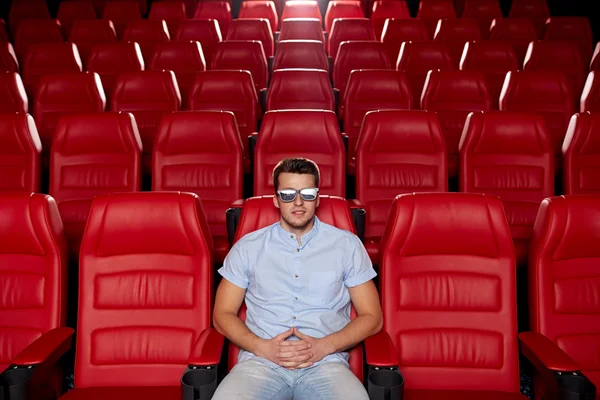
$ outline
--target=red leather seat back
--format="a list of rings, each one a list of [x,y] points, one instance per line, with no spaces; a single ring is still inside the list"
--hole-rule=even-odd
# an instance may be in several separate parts
[[[4,20],[5,19],[0,18],[0,41],[3,42],[8,42],[9,40],[9,35],[7,30],[6,23]]]
[[[331,32],[332,26],[335,19],[340,18],[362,18],[366,17],[359,1],[355,0],[333,0],[328,3],[325,15],[325,20],[324,24],[326,32]]]
[[[206,70],[206,64],[200,43],[196,41],[188,42],[169,42],[159,43],[155,45],[153,53],[148,65],[148,69],[155,71],[170,70],[175,73],[182,100],[182,108],[187,110],[190,91],[197,74]]]
[[[351,72],[357,69],[394,69],[390,61],[386,50],[384,46],[381,42],[371,41],[348,41],[341,43],[334,63],[333,78],[334,87],[340,89],[340,98],[343,98],[346,86]]]
[[[443,134],[437,118],[434,112],[426,111],[391,110],[378,110],[366,113],[358,144],[356,155],[356,196],[364,207],[366,211],[365,245],[374,263],[378,263],[379,241],[384,229],[393,198],[398,194],[413,192],[448,192],[447,158]]]
[[[324,110],[283,110],[266,112],[263,118],[255,149],[254,170],[254,194],[259,195],[274,194],[272,175],[273,168],[281,159],[292,156],[299,157],[305,157],[314,161],[319,167],[321,176],[320,187],[321,194],[344,197],[346,173],[345,162],[345,150],[335,112]]]
[[[144,20],[135,20],[127,23],[123,35],[123,41],[135,42],[139,44],[145,63],[148,64],[154,51],[154,49],[157,44],[170,41],[169,33],[166,22],[162,20],[156,20],[146,19]]]
[[[396,65],[396,70],[405,71],[411,91],[415,109],[420,107],[421,97],[425,81],[428,71],[433,70],[455,70],[447,45],[445,43],[437,41],[431,41],[427,42],[404,42],[401,46]]]
[[[281,28],[279,37],[279,41],[290,40],[315,40],[320,41],[325,45],[325,41],[319,18],[291,18],[283,19],[282,17]]]
[[[499,196],[503,202],[516,250],[517,263],[520,267],[527,264],[528,244],[539,205],[544,198],[554,195],[553,153],[548,130],[542,117],[536,114],[508,112],[476,112],[468,116],[460,146],[460,192],[484,193]]]
[[[425,22],[428,32],[429,38],[433,38],[439,19],[447,19],[456,18],[456,12],[454,8],[454,4],[452,0],[420,0],[417,16]]]
[[[76,73],[42,75],[34,99],[34,115],[42,143],[45,155],[49,152],[54,134],[60,119],[69,114],[81,113],[104,112],[106,105],[106,99],[98,73],[80,72]]]
[[[295,109],[319,109],[335,111],[335,101],[328,72],[326,70],[304,69],[283,69],[274,71],[269,88],[266,106],[266,111],[274,110]]]
[[[266,58],[274,56],[274,42],[272,30],[270,26],[269,20],[262,18],[260,19],[237,19],[232,21],[226,40],[229,41],[236,41],[257,40],[262,43],[262,45]]]
[[[303,68],[329,70],[329,65],[323,44],[322,42],[314,40],[287,40],[278,42],[278,48],[274,60],[273,70],[295,68]]]
[[[319,20],[322,25],[322,18],[318,3],[317,1],[313,0],[289,0],[285,2],[283,10],[281,19],[283,20],[291,18],[315,18]]]
[[[433,70],[428,73],[421,101],[421,108],[436,112],[444,135],[449,164],[449,175],[453,177],[458,175],[458,147],[467,115],[473,111],[490,111],[492,107],[492,100],[483,74],[475,71],[445,71]]]
[[[227,36],[232,19],[231,12],[231,4],[227,1],[202,1],[197,3],[193,20],[203,20],[210,19],[217,20],[220,31],[223,38]]]
[[[87,70],[89,60],[91,52],[93,46],[99,44],[111,44],[117,42],[116,32],[111,21],[99,19],[97,20],[78,20],[73,22],[68,39],[71,42],[75,43],[77,47],[84,66]]]
[[[411,18],[409,9],[406,2],[402,1],[399,2],[382,0],[373,1],[372,11],[370,17],[375,35],[376,39],[378,40],[382,39],[382,33],[388,19],[396,20],[407,19]],[[425,35],[427,41],[429,39],[425,30]]]
[[[574,97],[566,75],[562,72],[542,71],[512,71],[507,74],[505,84],[500,99],[500,111],[510,111],[535,112],[543,115],[546,121],[555,155],[555,171],[559,172],[561,164],[561,150],[569,120],[575,111]]]
[[[50,153],[50,184],[49,193],[56,199],[65,228],[65,232],[71,254],[77,256],[92,200],[97,196],[118,192],[141,191],[141,142],[133,116],[128,113],[105,112],[64,116],[60,119]]]
[[[450,193],[417,193],[401,195],[394,200],[382,241],[380,270],[380,291],[385,329],[394,344],[399,367],[405,379],[405,389],[452,390],[481,390],[519,393],[519,377],[517,335],[515,257],[509,229],[501,202],[498,198],[478,194]]]
[[[5,72],[0,74],[0,113],[14,113],[18,112],[23,113],[28,113],[28,98],[22,81],[20,75],[16,72]]]
[[[207,67],[211,65],[217,43],[222,41],[221,31],[220,30],[218,21],[215,19],[211,19],[207,20],[187,20],[180,23],[176,34],[171,36],[172,41],[182,42],[197,41],[201,43],[201,44]]]
[[[453,19],[441,19],[438,24],[436,31],[434,35],[434,40],[442,41],[446,43],[452,60],[453,60],[455,67],[459,66],[465,45],[467,42],[481,39],[481,35],[478,23],[475,19],[469,18],[455,18]]]
[[[0,172],[0,193],[9,191],[40,192],[40,184],[41,166],[40,159],[42,147],[34,120],[31,116],[25,113],[0,114]]]
[[[278,221],[280,217],[279,211],[273,204],[273,195],[265,195],[263,196],[251,197],[244,202],[240,219],[237,228],[234,241],[236,242],[245,235],[274,223]],[[324,195],[320,195],[320,205],[316,210],[315,215],[322,221],[338,228],[350,231],[356,234],[356,230],[349,205],[345,199],[340,197]],[[361,381],[363,380],[363,351],[361,345],[358,345],[349,350],[350,357],[349,360],[350,368]],[[228,356],[228,366],[230,370],[237,362],[239,351],[238,347],[230,342]],[[245,320],[246,314],[246,308],[243,304],[239,314],[241,320]],[[353,307],[351,313],[351,318],[357,316]]]
[[[600,114],[584,112],[576,114],[572,116],[568,127],[562,149],[563,159],[563,192],[568,195],[575,194],[600,194],[600,181],[598,178],[600,171]]]
[[[17,28],[22,19],[50,19],[51,16],[47,6],[45,0],[32,0],[30,1],[15,1],[11,2],[9,14],[9,21],[8,19],[11,34],[14,37],[17,31]]]
[[[537,37],[541,38],[543,35],[545,23],[550,16],[548,5],[546,0],[522,0],[511,3],[509,14],[509,17],[523,18],[527,18],[531,20],[534,26]]]
[[[86,20],[88,21],[97,19],[97,14],[91,1],[66,1],[60,3],[58,9],[56,18],[59,20],[64,32],[67,37],[70,35],[73,23],[77,20]]]
[[[225,41],[217,44],[212,64],[210,69],[217,70],[237,70],[241,69],[250,71],[257,93],[262,89],[267,87],[269,74],[266,57],[261,42],[256,40],[251,41]]]
[[[142,17],[138,2],[132,1],[110,1],[106,3],[103,11],[102,18],[113,22],[118,38],[122,40],[126,25],[133,21],[141,20]]]
[[[243,197],[242,187],[243,183],[243,147],[233,113],[226,111],[195,111],[183,113],[175,113],[164,116],[159,127],[153,154],[153,174],[152,191],[177,191],[192,192],[200,196],[214,242],[216,251],[220,248],[228,249],[225,212],[233,202]],[[225,254],[219,254],[221,263]]]
[[[528,18],[498,18],[493,20],[490,26],[490,40],[501,40],[511,43],[516,54],[519,65],[522,65],[530,42],[537,40],[537,35],[532,21]]]
[[[404,18],[400,19],[389,19],[385,22],[381,36],[381,40],[384,44],[387,50],[391,61],[394,66],[398,59],[399,52],[401,47],[404,42],[415,42],[428,41],[430,40],[423,20],[416,18]],[[391,2],[386,0],[382,3],[389,4],[394,4],[397,2]]]
[[[188,19],[185,3],[177,1],[158,1],[151,4],[150,12],[147,19],[154,20],[164,20],[167,25],[170,37],[174,37],[176,35],[180,22]]]
[[[498,0],[465,0],[464,8],[461,15],[462,18],[472,18],[476,20],[479,26],[482,39],[489,39],[490,24],[494,19],[503,17],[503,13]]]
[[[269,20],[269,25],[273,33],[279,30],[279,26],[278,13],[274,2],[269,0],[270,1],[246,1],[242,2],[238,15],[238,19],[251,19],[264,18]]]
[[[578,364],[582,372],[593,381],[596,386],[600,384],[600,366],[593,350],[600,345],[598,330],[600,323],[594,296],[585,296],[595,286],[597,279],[595,274],[599,258],[596,244],[600,235],[597,222],[600,211],[600,200],[598,196],[590,195],[573,195],[548,198],[543,201],[536,219],[532,240],[529,273],[531,329],[544,335],[554,342]]]
[[[7,41],[2,43],[0,40],[0,72],[19,72],[19,65],[16,54],[13,47],[11,43]]]
[[[493,108],[497,109],[499,106],[499,99],[507,71],[515,71],[519,69],[519,65],[513,47],[507,42],[487,40],[468,42],[465,45],[464,56],[461,61],[460,70],[480,71],[484,75],[492,101]]]
[[[92,204],[81,248],[79,286],[80,293],[75,368],[75,388],[98,386],[179,386],[182,372],[186,368],[192,347],[201,332],[211,326],[213,286],[213,245],[200,200],[194,194],[171,192],[140,192],[115,194],[97,197]]]
[[[145,67],[140,48],[137,43],[125,42],[108,44],[97,44],[92,47],[89,58],[87,62],[87,71],[99,73],[107,99],[107,105],[112,100],[115,88],[117,76],[118,74],[128,72],[136,72],[143,71]]]
[[[327,44],[327,50],[330,57],[335,61],[338,52],[340,43],[346,41],[376,41],[375,33],[374,33],[371,22],[368,18],[340,18],[333,21]]]
[[[585,17],[554,16],[547,19],[545,23],[545,27],[543,39],[551,41],[573,41],[578,43],[583,58],[585,62],[589,62],[594,47],[593,38],[593,34],[589,19]]]
[[[58,20],[44,19],[22,19],[19,23],[14,39],[15,49],[17,54],[21,59],[25,55],[29,46],[37,44],[56,43],[60,43],[64,42],[64,33],[60,23]]]
[[[559,71],[564,72],[567,76],[572,89],[571,92],[574,96],[574,101],[578,101],[584,85],[588,70],[589,60],[584,60],[578,46],[573,41],[549,41],[542,40],[535,41],[530,44],[524,61],[523,70],[528,71]]]

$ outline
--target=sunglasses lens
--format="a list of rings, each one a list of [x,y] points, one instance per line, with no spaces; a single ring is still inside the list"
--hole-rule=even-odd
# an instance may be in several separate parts
[[[302,189],[300,193],[302,198],[307,201],[314,201],[316,198],[317,194],[317,190],[312,188],[310,189]]]
[[[290,202],[294,200],[296,196],[296,192],[291,190],[283,190],[278,192],[281,200],[284,202]]]

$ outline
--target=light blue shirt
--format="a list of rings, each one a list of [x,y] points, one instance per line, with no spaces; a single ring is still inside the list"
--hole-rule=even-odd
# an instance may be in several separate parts
[[[299,246],[296,236],[284,230],[278,222],[244,236],[230,250],[219,273],[230,282],[246,290],[245,301],[247,308],[246,326],[261,339],[270,339],[294,326],[302,333],[313,337],[320,338],[342,330],[350,321],[351,300],[348,289],[373,279],[376,275],[364,246],[356,235],[320,221],[315,216],[313,228],[302,237]],[[326,356],[321,362],[341,362],[348,365],[348,352],[341,352]],[[239,355],[238,363],[256,356],[252,353],[242,350]]]

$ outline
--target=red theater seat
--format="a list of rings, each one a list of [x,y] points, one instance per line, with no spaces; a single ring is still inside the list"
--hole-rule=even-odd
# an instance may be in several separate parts
[[[546,21],[550,16],[547,0],[519,0],[511,3],[511,7],[509,13],[509,17],[514,18],[527,18],[531,20],[535,28],[536,34],[539,39],[543,36],[544,28]]]
[[[334,112],[323,110],[282,110],[265,112],[257,139],[254,157],[254,195],[261,195],[274,194],[272,175],[273,168],[282,159],[286,157],[306,157],[316,162],[319,167],[321,175],[320,193],[330,195],[345,197],[346,170],[345,165],[345,150],[337,118]]]
[[[519,65],[522,65],[530,42],[537,40],[537,35],[532,21],[528,18],[498,18],[493,20],[490,29],[490,40],[499,40],[508,42],[513,46]]]
[[[306,69],[282,69],[274,71],[268,92],[265,111],[291,109],[319,109],[335,111],[335,103],[334,96],[329,75],[326,70]]]
[[[547,19],[545,25],[545,29],[543,39],[551,41],[570,41],[577,42],[581,50],[582,57],[586,62],[590,59],[593,49],[593,34],[589,19],[585,17],[554,16]]]
[[[322,18],[318,3],[317,1],[313,0],[289,0],[285,2],[282,14],[282,20],[293,18],[317,18],[322,24]]]
[[[40,183],[41,165],[40,160],[42,147],[34,120],[29,114],[21,113],[0,114],[0,193],[11,191],[20,191],[28,193],[40,191]],[[0,364],[0,372],[4,370]],[[0,260],[0,270],[3,264]],[[4,358],[0,352],[0,359]]]
[[[158,1],[152,3],[148,19],[151,20],[164,20],[167,24],[170,37],[174,37],[176,35],[180,22],[188,19],[185,5],[183,2],[173,1]]]
[[[359,0],[332,0],[327,5],[327,9],[325,15],[325,21],[324,23],[326,32],[331,32],[333,21],[338,18],[364,18],[365,16]]]
[[[96,196],[118,192],[140,191],[141,187],[141,142],[133,116],[128,113],[105,112],[75,115],[70,115],[60,119],[50,153],[50,184],[49,193],[56,199],[64,225],[70,256],[77,258],[91,203]]]
[[[92,1],[63,1],[60,2],[56,18],[58,18],[67,38],[70,34],[73,23],[77,20],[84,20],[88,21],[98,19]]]
[[[329,65],[323,44],[322,42],[313,40],[287,40],[278,42],[278,48],[274,60],[273,70],[295,68],[303,68],[329,70]]]
[[[600,194],[600,114],[594,113],[584,112],[582,113],[574,114],[571,118],[562,148],[563,160],[563,191],[565,195],[578,194]]]
[[[145,19],[127,23],[123,35],[123,41],[136,42],[140,47],[145,63],[148,64],[151,58],[157,44],[171,41],[170,40],[169,32],[165,21],[161,20],[153,20]]]
[[[47,6],[45,0],[30,0],[28,1],[12,1],[10,6],[9,17],[9,21],[10,31],[14,38],[20,21],[26,19],[50,19],[51,17]]]
[[[0,113],[14,113],[18,112],[23,113],[28,113],[28,99],[21,77],[15,72],[7,72],[3,73],[0,73]]]
[[[269,24],[272,31],[274,33],[278,31],[279,25],[278,14],[275,5],[273,1],[243,1],[238,14],[238,19],[257,19],[264,18],[269,20]]]
[[[219,27],[218,21],[214,18],[209,20],[192,20],[182,21],[176,34],[172,39],[173,41],[180,42],[198,41],[201,44],[207,67],[211,65],[216,47],[217,43],[222,41],[221,33]]]
[[[464,18],[474,18],[478,23],[482,39],[488,39],[489,37],[490,26],[492,21],[503,17],[502,9],[498,0],[465,0],[464,8],[461,17]]]
[[[118,38],[122,39],[127,24],[133,21],[141,20],[142,18],[138,3],[134,1],[110,1],[105,4],[103,15],[103,19],[112,21]]]
[[[382,39],[382,33],[388,19],[397,20],[406,19],[410,19],[410,13],[406,2],[402,1],[396,1],[378,0],[373,3],[372,10],[370,17],[375,35],[376,39],[378,40]],[[425,30],[425,36],[428,41],[427,33]]]
[[[316,40],[325,44],[325,41],[319,18],[287,18],[286,20],[282,19],[279,41],[290,40]]]
[[[202,1],[197,3],[197,4],[193,19],[198,20],[203,20],[212,19],[217,20],[222,38],[227,36],[232,19],[231,12],[231,4],[227,1]]]
[[[272,32],[269,21],[263,18],[264,19],[237,19],[232,21],[226,40],[229,41],[247,41],[257,40],[261,42],[266,56],[268,58],[274,56],[274,41]]]
[[[481,36],[477,20],[469,18],[454,19],[441,19],[438,24],[434,35],[434,39],[446,43],[452,60],[453,60],[455,67],[459,66],[465,45],[465,43],[481,39]]]
[[[452,0],[421,0],[419,3],[419,7],[417,17],[424,21],[427,29],[429,38],[433,38],[439,19],[451,19],[456,18],[456,14]]]
[[[0,18],[0,42],[8,42],[9,40],[9,35],[7,30],[6,23],[4,20],[5,19]]]
[[[69,36],[69,41],[75,43],[77,47],[85,69],[87,70],[89,60],[93,46],[101,44],[112,44],[117,42],[117,38],[114,26],[111,21],[99,19],[97,20],[80,20],[74,21]]]
[[[447,158],[444,139],[438,120],[434,112],[424,111],[379,110],[366,113],[359,139],[356,154],[356,196],[366,211],[365,246],[373,264],[379,264],[379,245],[387,220],[392,201],[397,194],[416,192],[447,192],[448,188]]]
[[[333,21],[331,30],[328,37],[327,50],[330,57],[335,61],[339,48],[340,43],[347,41],[377,41],[372,27],[371,22],[368,18],[340,18]]]
[[[395,64],[398,58],[399,52],[403,42],[417,42],[428,41],[430,40],[423,20],[416,18],[406,18],[402,19],[386,19],[381,36],[381,40],[384,44],[390,57],[391,62]],[[385,0],[384,3],[389,4],[397,2],[395,2]]]
[[[590,112],[595,112],[600,111],[600,76],[598,71],[591,70],[588,75],[581,96],[579,104],[580,104],[580,111],[583,112],[589,111]]]
[[[196,111],[192,112],[169,114],[163,118],[159,127],[153,154],[153,174],[152,191],[177,191],[192,192],[200,196],[213,239],[215,252],[215,262],[221,265],[229,250],[226,221],[226,212],[232,202],[243,197],[243,148],[233,113],[225,111]]]
[[[260,41],[254,40],[252,41],[227,41],[218,43],[216,49],[212,64],[210,69],[217,70],[246,70],[250,71],[257,93],[262,89],[267,87],[269,75],[266,56]]]
[[[554,195],[553,153],[548,130],[542,116],[533,114],[506,112],[471,113],[468,118],[460,144],[460,192],[484,193],[499,196],[503,202],[515,247],[517,266],[521,267],[526,265],[531,234],[538,208],[543,199]]]
[[[19,22],[18,28],[14,36],[15,51],[21,61],[26,56],[28,48],[33,45],[43,44],[60,43],[64,42],[65,37],[61,26],[59,20],[41,19],[26,19]]]

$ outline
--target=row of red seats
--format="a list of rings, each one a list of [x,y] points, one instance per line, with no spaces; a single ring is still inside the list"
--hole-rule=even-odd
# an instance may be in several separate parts
[[[554,182],[554,157],[549,131],[542,117],[535,114],[508,112],[476,112],[469,115],[458,149],[457,162],[459,191],[481,192],[500,196],[505,204],[515,243],[519,265],[526,261],[535,212],[543,199],[556,193]],[[409,192],[448,192],[448,164],[449,152],[436,114],[428,111],[382,110],[367,113],[356,150],[356,199],[366,212],[365,245],[373,261],[378,262],[379,243],[387,218],[390,201],[397,194]],[[222,261],[228,250],[225,212],[232,203],[243,197],[243,147],[233,113],[221,111],[167,113],[160,122],[154,147],[146,150],[152,173],[152,190],[178,190],[196,192],[203,200],[213,236],[218,262]],[[135,119],[130,113],[103,113],[74,115],[61,118],[49,154],[50,184],[49,193],[58,201],[72,252],[76,255],[91,199],[105,193],[141,190],[142,147]],[[271,171],[280,159],[294,154],[316,160],[322,172],[321,194],[346,197],[345,149],[335,115],[331,111],[289,110],[266,112],[253,153],[254,196],[273,193]],[[0,114],[0,140],[3,170],[0,185],[2,191],[40,191],[40,143],[33,119],[26,114]],[[600,114],[581,113],[573,116],[562,148],[564,192],[568,194],[599,193],[600,149],[595,145],[600,137]]]
[[[517,334],[515,256],[503,206],[497,197],[477,194],[425,194],[398,195],[393,201],[383,238],[379,282],[384,322],[383,330],[350,350],[350,369],[370,388],[378,375],[402,374],[405,394],[412,399],[479,399],[483,396],[501,400],[525,399],[519,392],[519,347],[537,370],[536,393],[555,394],[558,387],[581,388],[588,398],[595,397],[598,361],[588,349],[598,344],[594,332],[597,316],[594,298],[581,298],[581,291],[594,287],[589,275],[597,263],[594,242],[600,233],[592,216],[600,214],[600,197],[592,196],[555,197],[544,200],[536,216],[532,256],[529,263],[532,332]],[[161,192],[105,195],[94,199],[80,250],[78,318],[75,356],[75,387],[59,398],[66,400],[101,398],[181,399],[187,389],[203,392],[209,399],[217,384],[217,369],[225,341],[211,326],[213,286],[212,244],[201,201],[191,193]],[[8,250],[0,255],[5,306],[0,311],[0,324],[7,340],[0,351],[0,376],[15,386],[52,381],[56,361],[71,348],[73,329],[65,327],[67,272],[66,251],[60,215],[52,197],[38,194],[0,195],[0,246]],[[235,238],[277,221],[278,213],[270,197],[248,199],[244,204]],[[355,232],[348,205],[343,199],[323,196],[316,214],[325,222]],[[237,348],[229,346],[228,370],[237,362]],[[35,384],[27,388],[34,395]]]

